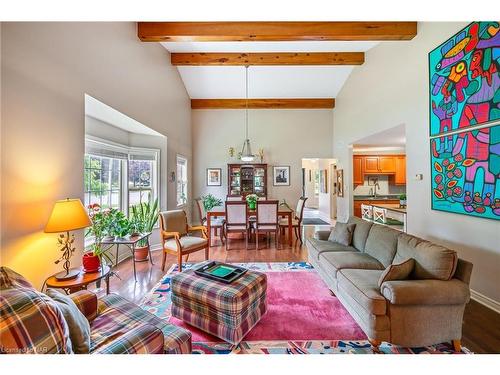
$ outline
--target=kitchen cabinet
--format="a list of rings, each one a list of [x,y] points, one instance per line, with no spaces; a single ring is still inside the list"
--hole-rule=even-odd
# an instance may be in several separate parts
[[[362,169],[363,161],[363,157],[359,156],[354,156],[353,159],[353,183],[356,185],[362,185],[364,182],[363,167]]]
[[[372,173],[379,173],[379,160],[378,156],[367,156],[363,157],[364,161],[363,166],[363,173],[367,174]]]
[[[396,185],[406,185],[406,160],[405,156],[397,156],[395,161],[396,165],[395,177],[394,180]]]
[[[396,157],[392,156],[379,156],[378,159],[378,163],[379,171],[384,174],[396,173]]]

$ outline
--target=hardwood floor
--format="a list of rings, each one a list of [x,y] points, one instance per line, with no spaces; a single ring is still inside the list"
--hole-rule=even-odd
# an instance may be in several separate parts
[[[462,345],[476,353],[500,353],[500,315],[475,301],[471,301],[466,308],[464,319]],[[148,262],[136,263],[137,269],[137,282],[134,282],[131,259],[127,259],[120,263],[115,269],[121,279],[112,276],[110,284],[112,293],[116,293],[132,301],[139,303],[144,295],[151,290],[164,274],[161,270],[161,251],[153,251],[153,266]],[[301,246],[296,240],[293,247],[283,246],[281,250],[276,250],[272,241],[271,248],[259,250],[251,249],[254,244],[250,243],[249,250],[244,250],[244,241],[235,239],[231,241],[230,250],[226,252],[223,246],[215,246],[210,248],[210,259],[228,262],[272,262],[307,261],[307,249],[305,245]],[[203,261],[204,251],[190,255],[189,262]],[[165,272],[176,262],[176,257],[167,254],[167,261]],[[307,226],[305,230],[305,237],[309,236],[322,227]],[[220,244],[217,238],[216,244]]]

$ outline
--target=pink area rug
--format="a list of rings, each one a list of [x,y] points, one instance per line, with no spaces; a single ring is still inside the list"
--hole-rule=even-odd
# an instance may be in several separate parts
[[[337,298],[331,295],[328,288],[311,266],[306,263],[271,263],[251,264],[246,263],[244,266],[266,272],[268,277],[267,311],[258,324],[245,336],[245,341],[294,340],[365,340],[366,336]],[[171,316],[170,311],[170,275],[175,271],[174,267],[166,276],[151,295],[146,297],[142,304],[143,308],[159,316],[167,319],[173,324],[190,330],[193,335],[193,342],[217,342],[221,340],[183,322]]]

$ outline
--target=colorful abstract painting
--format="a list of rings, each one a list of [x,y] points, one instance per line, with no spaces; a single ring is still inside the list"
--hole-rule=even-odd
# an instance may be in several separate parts
[[[493,122],[500,119],[500,80],[499,71],[500,49],[500,37],[499,22],[474,22],[429,53],[430,105],[430,135],[434,136],[450,131]],[[451,152],[451,147],[448,137],[437,145],[437,149],[441,152]]]
[[[431,140],[432,204],[433,209],[500,220],[500,125],[469,130],[448,137],[453,151],[449,153],[437,153],[437,145],[440,141],[439,137]]]

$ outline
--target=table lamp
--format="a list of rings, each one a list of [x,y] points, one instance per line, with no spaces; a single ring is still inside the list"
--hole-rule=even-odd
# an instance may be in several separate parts
[[[55,265],[64,260],[64,271],[55,275],[57,280],[67,280],[77,277],[80,271],[77,269],[70,270],[70,259],[76,249],[72,246],[75,240],[73,234],[70,235],[70,231],[84,228],[90,226],[92,223],[80,199],[69,199],[56,201],[49,219],[44,230],[45,233],[58,233],[62,232],[58,238],[58,242],[61,246],[62,255],[59,259],[55,261]]]

